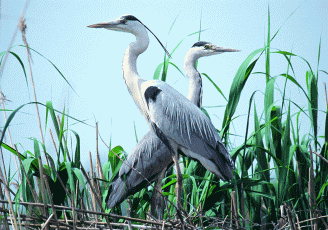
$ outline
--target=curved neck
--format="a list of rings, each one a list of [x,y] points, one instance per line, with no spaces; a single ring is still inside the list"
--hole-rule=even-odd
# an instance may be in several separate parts
[[[129,92],[141,113],[145,116],[145,110],[141,98],[139,86],[144,80],[139,77],[136,64],[138,56],[146,50],[149,44],[149,38],[146,29],[143,27],[141,27],[131,33],[136,36],[136,41],[131,43],[127,49],[124,55],[122,66],[123,76],[124,80]]]
[[[129,83],[132,83],[134,78],[138,78],[139,76],[137,70],[136,64],[138,56],[142,53],[148,48],[149,42],[149,38],[146,29],[142,27],[132,33],[136,36],[136,41],[131,43],[125,52],[122,65],[123,75],[124,80],[126,81],[127,87],[129,87]]]
[[[188,77],[189,80],[189,88],[188,99],[197,106],[201,108],[202,102],[202,79],[199,73],[195,67],[196,60],[197,61],[200,57],[201,56],[192,55],[189,51],[185,57],[184,66],[187,78]]]

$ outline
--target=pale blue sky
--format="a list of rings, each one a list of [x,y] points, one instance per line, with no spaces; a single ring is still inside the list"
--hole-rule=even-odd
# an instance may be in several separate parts
[[[328,4],[326,0],[308,1],[291,0],[279,1],[240,0],[228,1],[70,1],[31,1],[25,15],[27,27],[26,35],[29,46],[41,53],[56,65],[75,89],[76,93],[72,91],[52,66],[44,59],[32,52],[33,63],[32,68],[37,94],[38,101],[42,103],[51,100],[56,109],[62,110],[65,104],[70,115],[94,126],[94,117],[99,123],[99,131],[108,144],[112,133],[112,146],[121,145],[129,153],[136,144],[134,129],[134,120],[139,140],[148,131],[148,127],[128,92],[123,80],[121,67],[123,55],[130,42],[134,41],[133,35],[100,29],[90,29],[85,26],[95,23],[112,20],[124,14],[131,14],[135,16],[154,32],[161,41],[167,45],[169,52],[186,36],[198,30],[201,17],[202,29],[208,29],[201,34],[201,39],[217,45],[242,50],[238,53],[229,53],[200,59],[198,70],[209,75],[228,97],[231,83],[238,68],[250,53],[256,49],[263,47],[267,31],[267,8],[270,3],[272,36],[281,25],[284,25],[272,43],[272,47],[292,52],[307,59],[315,71],[320,35],[322,36],[322,45],[320,69],[328,70],[327,50],[328,38]],[[29,74],[29,93],[20,64],[12,55],[8,57],[1,81],[1,88],[7,99],[12,101],[6,103],[6,109],[14,109],[33,100]],[[33,142],[26,138],[33,137],[40,139],[34,105],[28,105],[14,119],[10,128],[14,143],[22,143],[25,149],[33,152]],[[18,22],[20,14],[24,7],[25,1],[3,0],[1,4],[0,37],[0,51],[4,51],[8,48]],[[163,59],[163,51],[154,36],[150,35],[150,45],[146,52],[140,56],[137,63],[139,75],[145,79],[151,79],[156,67]],[[88,162],[88,151],[95,153],[95,129],[82,124],[70,127],[79,133],[82,145],[81,154],[83,164]],[[254,90],[265,91],[265,75],[251,75],[235,115],[246,115],[248,108],[248,100]],[[207,79],[203,79],[204,93],[203,98],[203,106],[226,105],[225,101]],[[167,82],[186,96],[188,92],[188,81],[170,65]],[[174,54],[172,60],[184,73],[183,66],[184,55],[198,38],[196,34],[185,40]],[[287,72],[287,62],[279,55],[271,55],[271,72],[272,76]],[[295,57],[292,61],[294,66],[297,80],[305,88],[306,63]],[[289,84],[286,96],[303,106],[308,106],[301,91]],[[224,110],[224,107],[207,109],[215,126],[220,129]],[[247,116],[242,116],[235,121],[235,133],[244,137]],[[322,81],[327,81],[327,75],[320,73],[319,78],[320,109],[325,109]],[[23,60],[28,72],[26,50],[18,46],[11,50],[17,53]],[[47,150],[53,155],[54,151],[48,129],[45,137]],[[257,109],[261,111],[263,103],[263,93],[256,94]],[[264,72],[264,58],[262,57],[254,70]],[[99,149],[103,160],[108,151],[101,142]],[[319,132],[323,132],[323,114],[319,112]],[[23,44],[20,31],[16,37],[14,45]],[[45,108],[40,107],[44,130]],[[234,140],[234,146],[241,145],[243,138]],[[168,32],[176,16],[176,22],[170,34]],[[1,126],[5,125],[2,113],[0,117]],[[281,87],[284,79],[280,78],[277,85]],[[296,8],[293,16],[285,21]],[[302,122],[310,122],[305,117]]]

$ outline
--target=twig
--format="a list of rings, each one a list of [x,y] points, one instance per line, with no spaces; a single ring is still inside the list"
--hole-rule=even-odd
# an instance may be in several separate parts
[[[52,213],[44,224],[41,230],[44,230],[47,226],[54,214],[55,213]]]
[[[312,153],[313,153],[320,157],[322,160],[328,164],[328,160],[325,158],[320,154],[315,151],[312,151]]]
[[[83,212],[93,214],[101,215],[115,218],[128,220],[136,222],[140,222],[144,223],[157,225],[161,226],[163,224],[158,222],[146,220],[130,217],[121,216],[116,214],[102,212],[98,212],[89,210],[84,210],[76,208],[75,211],[78,212]],[[41,203],[23,202],[18,203],[21,205],[29,205],[33,206],[42,207],[45,205]],[[58,205],[54,205],[54,208],[59,209],[68,210],[72,210],[72,208]],[[0,200],[0,203],[9,203],[9,202],[4,200]],[[168,227],[173,227],[173,226],[167,223],[168,224],[164,224]],[[49,205],[46,206],[51,208],[51,205],[47,204]],[[12,201],[13,205],[14,204],[17,202]]]
[[[222,224],[222,228],[224,228],[224,225],[228,216],[227,214],[226,217],[225,216],[224,220]]]

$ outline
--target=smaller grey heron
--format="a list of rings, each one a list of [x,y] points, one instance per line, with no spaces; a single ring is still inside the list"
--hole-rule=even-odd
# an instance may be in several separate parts
[[[142,137],[121,167],[118,174],[113,181],[109,188],[109,193],[107,199],[107,204],[109,208],[112,208],[121,202],[129,196],[134,194],[148,185],[147,180],[151,182],[157,179],[153,194],[153,199],[152,209],[155,207],[159,219],[163,219],[162,208],[162,201],[156,190],[161,188],[161,183],[167,168],[171,166],[173,162],[171,154],[168,149],[151,129],[146,135]],[[202,101],[202,80],[201,76],[195,67],[195,64],[198,59],[202,57],[219,54],[222,52],[214,52],[220,48],[208,42],[201,41],[194,43],[185,56],[184,67],[186,75],[189,80],[189,88],[188,99],[193,103],[199,107],[201,107]],[[130,168],[135,168],[138,172]]]
[[[178,150],[182,151],[186,156],[196,159],[206,168],[220,178],[224,180],[231,180],[233,177],[234,164],[218,133],[210,120],[198,107],[164,81],[152,80],[147,81],[139,77],[137,70],[136,62],[139,55],[147,49],[149,44],[148,30],[152,33],[142,22],[132,15],[123,15],[117,19],[109,22],[93,24],[87,27],[94,28],[104,28],[110,30],[126,32],[135,35],[136,41],[131,43],[128,47],[124,55],[122,68],[123,72],[123,77],[129,92],[140,111],[146,120],[149,126],[170,151],[175,165],[177,177],[177,206],[182,209],[180,201],[182,182],[182,177],[178,160]],[[210,52],[234,52],[238,50],[217,47]]]

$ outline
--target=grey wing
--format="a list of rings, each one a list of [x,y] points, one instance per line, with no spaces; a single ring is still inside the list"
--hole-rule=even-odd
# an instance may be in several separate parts
[[[172,163],[172,157],[170,153],[167,148],[153,132],[149,131],[138,143],[121,167],[117,177],[113,181],[109,188],[109,194],[107,198],[107,204],[109,208],[113,208],[115,206],[120,203],[129,196],[139,191],[143,188],[149,184],[144,178],[151,182],[156,179],[158,174],[165,168],[170,166]],[[132,166],[134,168],[144,176],[142,176],[130,167],[128,165]]]
[[[231,157],[221,140],[221,139],[215,128],[207,116],[195,105],[177,91],[167,84],[163,83],[160,83],[156,85],[161,91],[157,94],[156,98],[150,99],[148,101],[148,108],[151,122],[155,123],[159,129],[163,132],[166,137],[170,138],[185,148],[191,150],[196,153],[207,159],[212,159],[217,164],[222,160],[226,166],[230,168],[230,171],[235,168]],[[229,173],[229,179],[233,173]],[[210,148],[216,151],[208,150]]]

